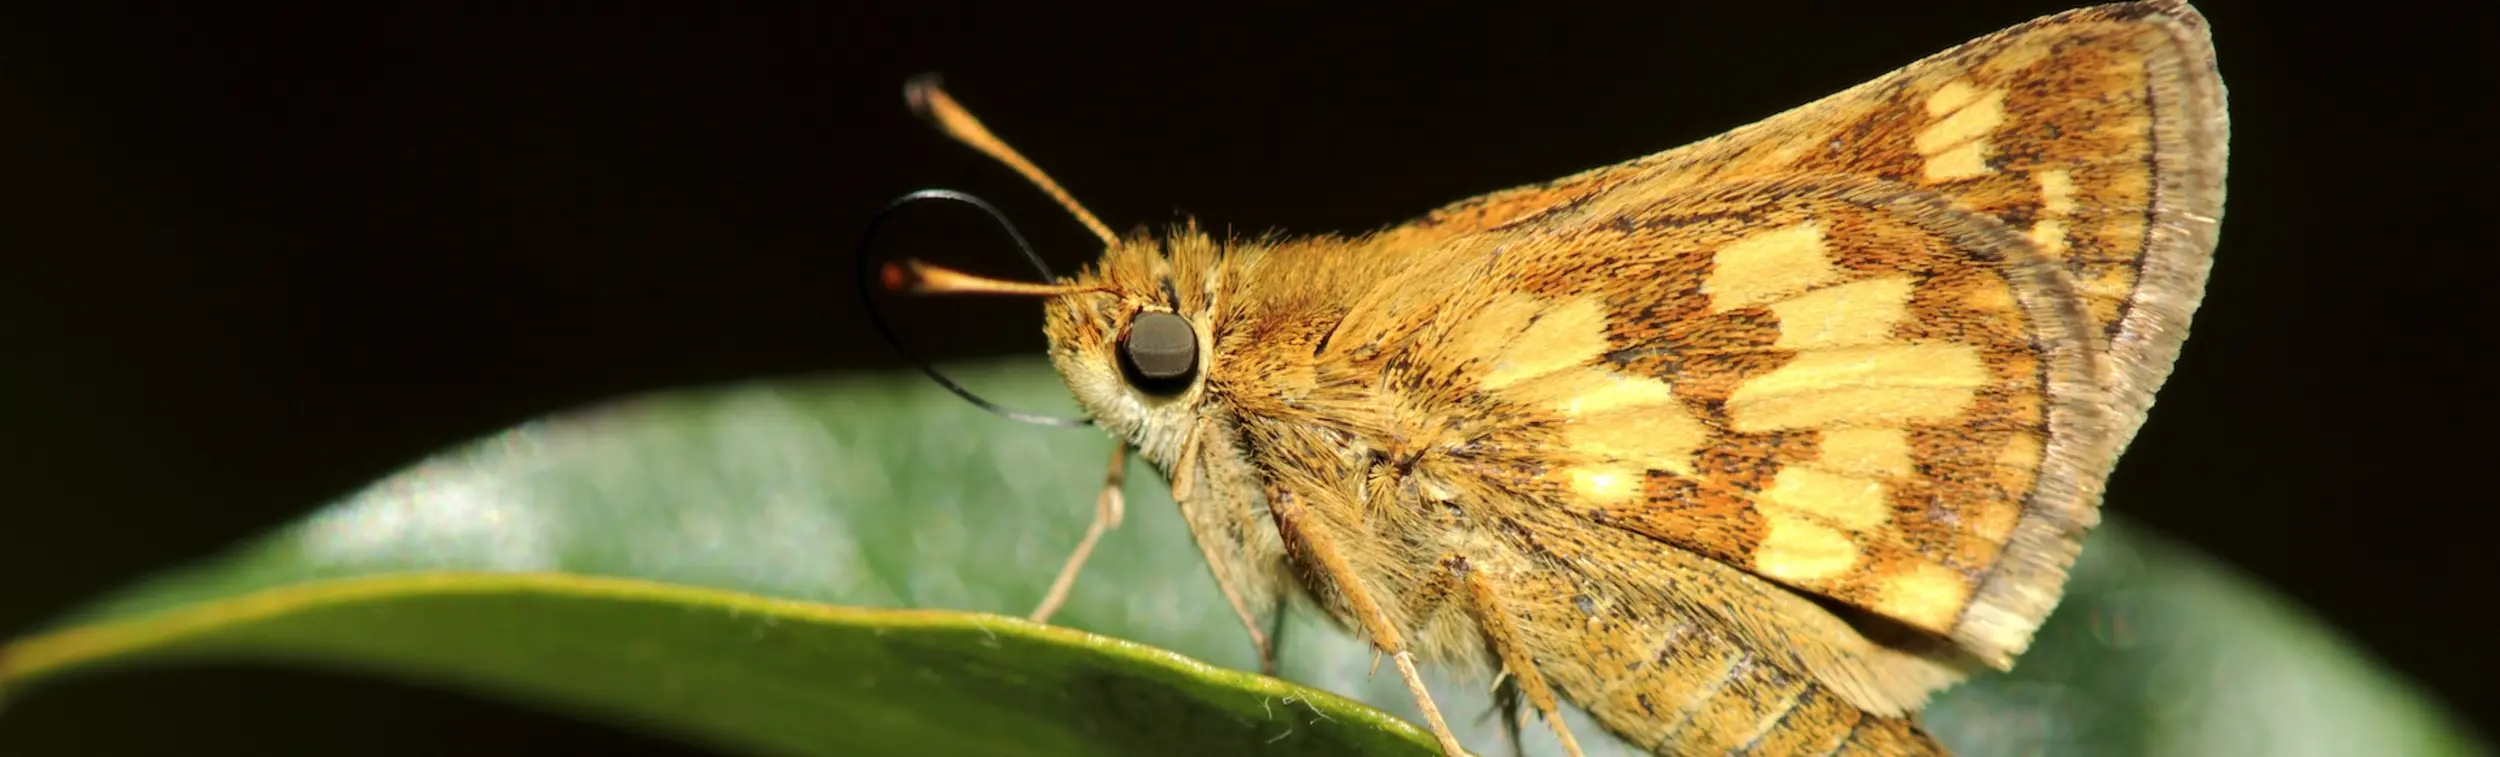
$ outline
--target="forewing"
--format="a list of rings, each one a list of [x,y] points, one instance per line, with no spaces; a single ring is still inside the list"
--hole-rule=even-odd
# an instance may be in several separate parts
[[[2183,1],[2165,0],[2096,6],[2043,18],[1981,38],[1858,86],[1706,141],[1539,185],[1515,188],[1454,203],[1378,237],[1387,246],[1417,248],[1488,230],[1566,223],[1589,214],[1597,195],[1651,195],[1709,184],[1805,173],[1881,178],[1943,193],[1954,205],[2001,221],[2073,274],[2111,359],[2101,380],[2114,389],[2119,447],[2133,436],[2176,357],[2205,284],[2222,208],[2227,135],[2225,98],[2205,20]]]
[[[1578,462],[1547,477],[1591,516],[1952,639],[1990,664],[2007,667],[2057,600],[2082,535],[2096,522],[2100,487],[2169,372],[2204,284],[2221,207],[2226,130],[2222,89],[2203,19],[2180,1],[2086,8],[2013,27],[1814,103],[1694,145],[1552,182],[1460,202],[1374,238],[1382,246],[1437,250],[1451,262],[1375,292],[1342,330],[1430,345],[1412,365],[1474,359],[1477,373],[1416,380],[1473,382],[1534,412],[1568,411],[1545,426]],[[1391,333],[1419,305],[1411,294],[1470,287],[1485,291],[1447,303],[1431,333]]]
[[[1622,195],[1593,205],[1583,223],[1459,241],[1438,280],[1384,291],[1361,311],[1401,313],[1401,318],[1347,320],[1321,357],[1375,375],[1408,403],[1385,417],[1432,420],[1419,429],[1372,429],[1375,438],[1431,438],[1438,446],[1417,465],[1425,481],[1449,481],[1484,519],[1519,519],[1518,504],[1564,509],[1598,526],[1621,529],[1949,638],[1996,665],[2009,660],[2053,600],[2098,496],[2087,478],[2108,456],[2110,419],[2093,375],[2103,358],[2082,335],[2089,320],[2064,271],[1999,222],[1952,206],[1943,195],[1877,179],[1793,178],[1732,183],[1643,203]]]

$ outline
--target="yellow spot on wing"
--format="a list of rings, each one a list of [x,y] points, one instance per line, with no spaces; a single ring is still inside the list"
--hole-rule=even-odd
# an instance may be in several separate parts
[[[2073,211],[2076,207],[2073,197],[2076,188],[2069,172],[2063,169],[2053,169],[2040,172],[2037,179],[2041,186],[2043,210],[2050,213],[2062,215]]]
[[[2035,222],[2028,236],[2033,245],[2046,255],[2054,258],[2063,259],[2067,250],[2067,230],[2063,221],[2056,219],[2043,219]]]
[[[1692,474],[1694,454],[1711,439],[1710,429],[1679,402],[1634,408],[1572,420],[1563,427],[1564,443],[1573,451],[1601,459],[1621,462],[1686,475]]]
[[[1841,531],[1792,515],[1765,511],[1766,533],[1754,552],[1754,568],[1757,573],[1778,580],[1797,582],[1815,581],[1841,574],[1857,562],[1859,551],[1855,544]]]
[[[2004,122],[2003,90],[1975,90],[1970,85],[1956,81],[1939,88],[1926,102],[1927,113],[1940,119],[1913,137],[1913,147],[1919,154],[1929,156],[1924,168],[1925,177],[1931,180],[1946,180],[1986,174],[1991,171],[1985,162],[1987,147],[1986,135]]]
[[[1518,292],[1508,292],[1464,316],[1460,322],[1450,327],[1442,341],[1455,361],[1474,362],[1490,366],[1513,348],[1520,333],[1545,306],[1543,301],[1531,295]]]
[[[1644,473],[1639,467],[1630,465],[1606,465],[1570,469],[1568,474],[1572,490],[1591,504],[1608,505],[1628,503],[1640,495]]]
[[[1924,165],[1924,178],[1933,181],[1941,181],[1983,175],[1991,171],[1985,162],[1984,141],[1974,140],[1956,146],[1929,158]]]
[[[1778,319],[1780,336],[1774,347],[1795,350],[1889,342],[1891,331],[1904,317],[1913,284],[1908,276],[1888,276],[1823,288],[1769,306]]]
[[[1596,367],[1582,367],[1576,370],[1560,371],[1506,387],[1503,391],[1504,398],[1522,404],[1545,407],[1566,416],[1577,417],[1603,414],[1629,408],[1663,404],[1676,401],[1672,385],[1662,380],[1622,374]]]
[[[1780,469],[1771,485],[1762,492],[1761,499],[1765,503],[1800,512],[1818,515],[1853,531],[1863,531],[1888,521],[1890,512],[1886,487],[1879,481],[1862,477],[1840,474],[1814,468],[1793,465]]]
[[[2061,169],[2040,171],[2037,178],[2041,192],[2041,218],[2035,222],[2029,234],[2030,241],[2043,252],[2053,257],[2063,258],[2067,248],[2067,228],[2063,218],[2074,210],[2076,204],[2073,198],[2075,186],[2068,171]]]
[[[1973,101],[1978,96],[1978,90],[1964,81],[1952,81],[1938,88],[1925,102],[1927,113],[1932,118],[1940,118],[1959,110]]]
[[[1825,470],[1864,476],[1892,476],[1909,474],[1912,470],[1906,428],[1836,428],[1823,431],[1819,457],[1812,465]]]
[[[1544,375],[1590,363],[1607,351],[1604,304],[1595,297],[1577,299],[1544,311],[1502,351],[1483,383],[1487,389],[1495,389],[1527,378]]]
[[[1975,388],[1989,380],[1976,348],[1968,345],[1936,343],[1843,348],[1801,353],[1781,367],[1738,386],[1724,405],[1735,430],[1748,433],[1795,428],[1820,428],[1838,425],[1903,425],[1910,422],[1946,420],[1960,415],[1974,398]]]
[[[1930,630],[1950,629],[1967,602],[1971,587],[1962,577],[1950,569],[1933,563],[1919,563],[1915,567],[1883,579],[1875,609],[1885,615]]]
[[[2002,124],[2004,116],[2002,91],[1989,90],[1973,96],[1966,93],[1966,84],[1957,89],[1958,82],[1938,91],[1929,101],[1931,114],[1935,113],[1939,98],[1948,94],[1959,95],[1960,106],[1953,109],[1914,137],[1913,148],[1922,155],[1935,155],[1951,147],[1982,138]]]
[[[1550,409],[1563,417],[1564,443],[1569,450],[1606,463],[1571,470],[1573,488],[1596,499],[1614,495],[1618,485],[1627,487],[1622,493],[1637,494],[1643,470],[1654,469],[1690,475],[1695,453],[1709,441],[1711,430],[1674,395],[1672,384],[1652,378],[1626,375],[1589,365],[1550,373],[1503,387],[1501,394],[1507,401]]]
[[[1730,243],[1717,252],[1705,286],[1715,310],[1723,311],[1773,300],[1831,282],[1840,276],[1830,259],[1821,227],[1810,221],[1750,236]]]
[[[1501,390],[1503,400],[1550,409],[1563,417],[1565,444],[1571,451],[1630,469],[1620,480],[1637,490],[1642,470],[1654,469],[1691,474],[1694,454],[1709,441],[1711,430],[1676,397],[1669,383],[1648,377],[1631,376],[1592,366],[1580,366],[1509,385]],[[1603,486],[1598,476],[1615,471],[1613,467],[1602,466],[1572,471],[1575,486]]]

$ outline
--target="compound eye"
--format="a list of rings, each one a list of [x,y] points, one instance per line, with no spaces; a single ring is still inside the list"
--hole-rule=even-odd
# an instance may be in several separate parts
[[[1122,361],[1131,384],[1142,390],[1156,394],[1171,394],[1187,388],[1195,377],[1198,345],[1195,332],[1186,319],[1174,313],[1157,311],[1140,313],[1133,320],[1120,345]]]

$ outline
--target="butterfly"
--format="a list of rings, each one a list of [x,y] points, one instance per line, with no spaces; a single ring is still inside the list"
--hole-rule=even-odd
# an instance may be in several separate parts
[[[1072,277],[1041,284],[983,279],[912,260],[883,269],[887,287],[924,293],[1029,295],[1044,299],[1050,358],[1094,424],[1163,472],[1218,584],[1273,671],[1265,622],[1298,596],[1393,660],[1445,753],[1464,754],[1418,674],[1418,659],[1497,672],[1506,706],[1539,711],[1570,754],[1582,751],[1559,711],[1569,701],[1618,738],[1660,754],[1945,754],[1915,718],[1931,694],[1980,671],[2009,669],[2058,600],[2112,470],[2172,369],[2209,273],[2224,197],[2227,105],[2205,19],[2182,1],[2100,5],[2041,18],[1960,45],[1853,88],[1698,143],[1559,179],[1455,202],[1404,224],[1356,236],[1217,238],[1188,223],[1160,235],[1117,236],[934,84],[918,79],[906,93],[943,131],[1019,170],[1103,239],[1101,259]],[[1034,616],[1047,618],[1122,505],[1117,451],[1094,525]]]

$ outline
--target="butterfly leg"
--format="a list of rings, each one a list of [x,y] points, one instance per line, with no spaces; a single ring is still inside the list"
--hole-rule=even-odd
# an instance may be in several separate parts
[[[1259,659],[1261,675],[1275,676],[1277,669],[1275,636],[1281,632],[1283,608],[1277,605],[1272,612],[1270,631],[1263,631],[1257,616],[1250,608],[1226,567],[1227,563],[1211,551],[1210,545],[1201,539],[1198,544],[1223,595],[1248,634]]]
[[[1311,512],[1305,501],[1288,491],[1271,491],[1270,509],[1288,543],[1299,547],[1312,566],[1326,575],[1371,640],[1373,647],[1392,656],[1401,676],[1417,702],[1446,757],[1468,757],[1468,753],[1460,746],[1423,682],[1411,651],[1344,555],[1331,526]]]
[[[1112,528],[1116,528],[1124,515],[1125,506],[1123,491],[1126,446],[1114,445],[1103,488],[1098,496],[1095,516],[1079,544],[1066,560],[1042,601],[1028,617],[1035,622],[1046,623],[1066,599],[1072,588],[1074,580],[1103,534]]]
[[[1543,714],[1567,754],[1580,757],[1583,753],[1562,716],[1555,695],[1535,665],[1534,661],[1512,620],[1517,616],[1509,612],[1496,586],[1483,572],[1470,570],[1464,558],[1451,557],[1442,561],[1445,567],[1459,574],[1470,612],[1476,619],[1520,694]],[[1515,740],[1517,733],[1517,721],[1514,717],[1508,725]],[[1516,698],[1511,709],[1516,712]]]
[[[1193,496],[1202,447],[1202,439],[1207,430],[1208,421],[1203,419],[1191,425],[1189,433],[1185,438],[1171,472],[1172,495],[1176,502],[1185,501]]]
[[[1200,539],[1199,546],[1224,596],[1248,634],[1260,661],[1260,673],[1273,677],[1277,672],[1275,650],[1272,640],[1273,633],[1263,633],[1256,616],[1250,609],[1226,567],[1228,563],[1213,552],[1210,544]],[[1208,421],[1202,419],[1192,425],[1171,468],[1172,495],[1177,503],[1184,503],[1194,496],[1197,473],[1201,462],[1202,438],[1207,432]],[[1274,620],[1281,626],[1281,607]]]

